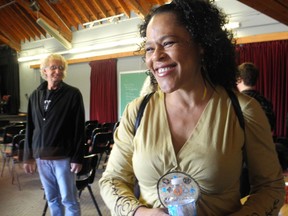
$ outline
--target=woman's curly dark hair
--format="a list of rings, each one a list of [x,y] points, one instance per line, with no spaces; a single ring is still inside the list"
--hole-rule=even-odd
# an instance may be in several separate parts
[[[146,17],[143,24],[140,27],[140,33],[141,37],[146,38],[146,34],[147,26],[153,16],[162,13],[172,13],[176,15],[179,25],[183,25],[189,32],[193,41],[201,46],[204,51],[204,55],[202,57],[202,75],[206,81],[210,83],[213,86],[220,85],[226,88],[235,88],[236,84],[236,74],[237,68],[235,60],[235,46],[233,42],[233,34],[222,27],[227,23],[226,15],[212,3],[214,1],[194,0],[174,0],[169,4],[163,5],[152,10]]]

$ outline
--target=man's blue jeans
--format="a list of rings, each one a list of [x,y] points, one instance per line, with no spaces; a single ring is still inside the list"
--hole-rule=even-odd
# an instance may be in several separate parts
[[[70,160],[68,157],[67,159],[53,160],[46,160],[36,159],[38,169],[42,185],[44,188],[46,199],[50,208],[51,216],[64,216],[64,211],[66,216],[81,216],[80,205],[77,195],[77,191],[75,179],[75,174],[70,171]]]

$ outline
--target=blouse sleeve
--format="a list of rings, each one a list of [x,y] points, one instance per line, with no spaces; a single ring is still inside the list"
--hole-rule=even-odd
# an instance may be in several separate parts
[[[282,170],[278,159],[268,120],[259,103],[253,99],[250,99],[244,106],[242,103],[242,109],[245,120],[245,145],[247,160],[246,160],[248,168],[251,191],[248,199],[239,211],[230,216],[247,215],[277,215],[284,202],[285,187]]]
[[[132,161],[134,146],[133,147],[134,130],[134,126],[138,108],[141,100],[137,99],[126,106],[124,112],[119,125],[114,134],[114,143],[113,148],[109,157],[108,163],[103,175],[99,181],[100,191],[102,197],[104,201],[110,210],[112,215],[123,215],[132,216],[137,208],[143,205],[139,201],[134,195],[134,175]]]

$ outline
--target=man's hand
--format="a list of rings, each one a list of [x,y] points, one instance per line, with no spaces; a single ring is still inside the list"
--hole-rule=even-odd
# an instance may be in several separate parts
[[[76,173],[76,174],[80,172],[82,168],[82,164],[72,163],[70,164],[71,168],[71,172]]]
[[[24,162],[23,167],[25,171],[25,173],[29,174],[33,174],[35,171],[36,166],[35,162],[28,162],[30,163],[25,163]]]

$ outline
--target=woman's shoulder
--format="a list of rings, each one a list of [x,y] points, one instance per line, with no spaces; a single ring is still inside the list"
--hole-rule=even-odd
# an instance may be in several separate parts
[[[235,91],[235,93],[237,97],[242,110],[244,110],[248,108],[261,108],[260,104],[253,98],[243,93],[237,91],[236,93]]]
[[[262,109],[260,105],[255,99],[250,97],[247,95],[240,92],[236,90],[232,90],[235,95],[237,100],[238,100],[241,110],[244,115],[253,115],[253,113],[257,112]],[[221,101],[225,101],[229,102],[229,101],[233,102],[231,99],[231,97],[225,88],[219,87],[217,87],[215,92],[217,93],[219,99],[221,99]]]

